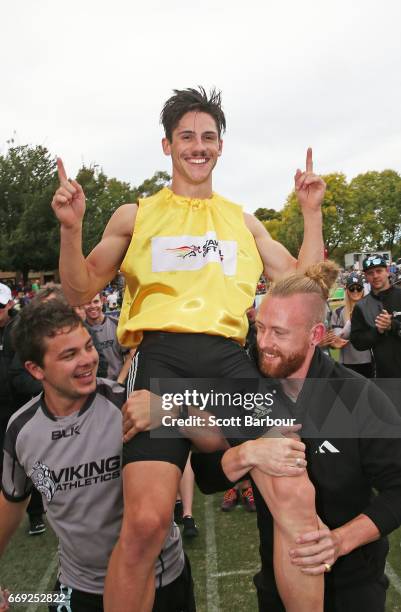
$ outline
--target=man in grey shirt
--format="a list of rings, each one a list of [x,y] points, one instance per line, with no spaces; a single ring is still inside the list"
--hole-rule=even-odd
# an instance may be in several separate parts
[[[86,316],[86,322],[96,333],[99,343],[108,365],[107,372],[107,378],[114,380],[118,379],[124,363],[124,358],[128,351],[123,349],[119,343],[116,334],[118,322],[118,318],[111,315],[105,315],[103,312],[103,303],[100,294],[97,293],[92,300],[84,305]]]
[[[44,304],[30,305],[23,310],[14,332],[16,348],[29,373],[43,384],[43,393],[30,401],[10,418],[4,445],[4,462],[0,500],[0,555],[25,514],[33,484],[43,495],[49,521],[59,539],[59,570],[56,588],[60,593],[59,603],[63,603],[62,609],[73,612],[99,612],[103,610],[102,595],[108,560],[120,531],[123,507],[121,473],[122,422],[121,409],[125,399],[124,389],[115,382],[96,378],[98,356],[90,336],[79,317],[69,305],[56,300]],[[178,529],[173,523],[156,565],[156,594],[154,610],[158,612],[193,612],[194,607],[190,569],[185,561]]]

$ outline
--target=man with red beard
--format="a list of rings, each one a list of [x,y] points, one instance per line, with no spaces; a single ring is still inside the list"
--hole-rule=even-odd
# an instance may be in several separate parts
[[[384,612],[388,581],[384,572],[388,548],[387,535],[401,524],[401,422],[394,408],[380,390],[369,381],[325,356],[318,346],[324,333],[325,305],[329,288],[334,281],[337,267],[329,261],[307,270],[306,277],[294,275],[279,282],[270,289],[257,314],[257,353],[260,371],[266,376],[281,378],[280,409],[302,420],[302,440],[306,443],[307,475],[292,478],[291,484],[294,488],[314,485],[316,492],[316,507],[320,520],[318,529],[300,535],[287,549],[282,548],[280,554],[289,556],[294,568],[306,574],[325,576],[325,612],[342,612],[359,609],[369,612]],[[198,485],[205,494],[229,488],[256,466],[260,469],[270,461],[271,446],[269,438],[257,438],[223,452],[208,455],[192,454],[192,464]],[[284,531],[297,518],[281,504],[279,516],[274,511],[274,505],[267,507],[258,488],[254,487],[260,537],[261,569],[254,579],[257,589],[260,612],[285,612],[278,592],[273,567],[273,536],[277,522]],[[274,478],[279,486],[286,486],[287,478]],[[270,493],[274,501],[274,487]]]

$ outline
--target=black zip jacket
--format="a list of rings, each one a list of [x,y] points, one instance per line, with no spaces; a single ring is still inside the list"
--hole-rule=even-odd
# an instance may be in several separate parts
[[[13,324],[13,318],[15,314],[14,310],[9,310],[9,319],[5,326],[0,329],[0,420],[2,423],[6,423],[16,408],[15,399],[9,375],[9,370],[13,355],[13,351],[11,337],[11,332]]]
[[[359,350],[372,349],[375,361],[377,378],[401,378],[401,288],[392,287],[375,295],[371,292],[356,304],[352,315],[350,340],[354,347]],[[378,332],[375,326],[375,319],[382,309],[393,315],[391,329],[382,334]]]
[[[351,415],[348,425],[348,431],[358,424],[368,432],[361,420],[361,411],[365,408],[368,422],[371,414],[385,416],[390,430],[400,432],[399,418],[392,405],[376,385],[341,365],[336,363],[316,349],[308,374],[310,381],[306,382],[294,407],[288,399],[288,409],[294,413],[299,412],[300,406],[307,404],[309,425],[305,428],[310,432],[315,429],[313,438],[303,438],[307,448],[308,474],[315,487],[317,511],[323,522],[332,530],[346,523],[360,514],[366,514],[375,524],[382,535],[379,540],[356,549],[336,561],[330,574],[324,574],[328,591],[359,583],[364,583],[383,577],[388,545],[386,535],[401,525],[401,437],[383,438],[351,437],[342,438],[325,435],[319,438],[319,427],[339,413],[339,429],[344,429],[347,416]],[[254,490],[260,539],[261,571],[255,578],[257,588],[272,594],[272,602],[277,600],[278,595],[275,585],[272,556],[273,552],[273,519],[255,484]],[[206,494],[230,488],[233,484],[226,477],[221,466],[222,452],[209,455],[192,454],[192,464],[198,486]],[[325,431],[335,430],[331,424]],[[386,426],[381,433],[386,436]],[[322,397],[323,386],[327,389]]]

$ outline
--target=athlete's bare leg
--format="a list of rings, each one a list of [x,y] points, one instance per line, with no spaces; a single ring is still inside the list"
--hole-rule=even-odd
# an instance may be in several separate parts
[[[105,585],[104,604],[104,612],[151,612],[153,604],[155,584],[154,579],[154,565],[162,547],[171,524],[178,486],[182,475],[180,469],[173,464],[159,461],[143,461],[127,464],[123,470],[124,514],[120,537],[110,559]]]
[[[316,530],[318,525],[317,516],[315,508],[315,490],[307,475],[295,477],[271,477],[255,468],[250,472],[274,519],[274,567],[276,583],[282,600],[287,612],[323,612],[324,580],[323,575],[317,576],[311,576],[302,573],[299,568],[291,563],[289,552],[295,545],[295,538],[304,533]]]

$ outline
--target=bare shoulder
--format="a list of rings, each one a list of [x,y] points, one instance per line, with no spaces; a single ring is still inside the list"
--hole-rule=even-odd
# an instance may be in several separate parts
[[[260,220],[253,215],[249,213],[243,212],[244,217],[244,221],[246,225],[249,230],[255,237],[260,236],[270,237],[270,235],[265,227]]]
[[[122,205],[114,212],[107,225],[104,232],[103,237],[106,237],[112,235],[118,236],[124,238],[131,238],[135,223],[138,205],[134,203],[128,203]]]

